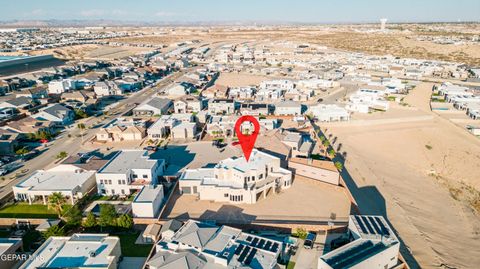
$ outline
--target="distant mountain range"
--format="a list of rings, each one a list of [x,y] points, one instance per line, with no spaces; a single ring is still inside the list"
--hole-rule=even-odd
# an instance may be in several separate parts
[[[0,21],[0,28],[38,27],[95,27],[118,26],[128,27],[129,26],[175,26],[219,26],[223,25],[228,26],[240,26],[263,25],[310,25],[333,24],[365,24],[378,23],[378,21],[352,22],[350,23],[337,23],[333,22],[327,23],[311,23],[299,22],[277,21],[263,21],[259,22],[253,21],[179,21],[170,21],[166,22],[158,21],[132,21],[110,20],[57,20],[54,19],[50,20],[16,20]],[[430,22],[433,23],[450,23],[454,24],[461,23],[479,23],[477,22]],[[418,22],[421,23],[430,23],[428,22]],[[390,24],[395,24],[395,22],[391,22]]]

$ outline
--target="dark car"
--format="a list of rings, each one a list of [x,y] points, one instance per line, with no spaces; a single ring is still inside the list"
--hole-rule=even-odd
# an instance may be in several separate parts
[[[312,249],[314,245],[316,237],[316,234],[314,233],[308,233],[305,240],[304,244],[304,248],[308,249]]]
[[[34,150],[29,153],[25,154],[22,158],[22,160],[26,161],[30,160],[34,158],[40,154],[40,151],[38,150]]]
[[[143,150],[152,151],[157,151],[158,147],[156,146],[147,146],[143,148],[145,149]]]

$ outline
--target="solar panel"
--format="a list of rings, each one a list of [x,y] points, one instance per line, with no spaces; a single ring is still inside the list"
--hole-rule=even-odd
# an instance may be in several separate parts
[[[271,248],[272,253],[273,252],[277,252],[278,250],[279,244],[278,243],[274,243]]]
[[[252,238],[251,236],[247,236],[246,240],[247,242],[251,242]]]
[[[331,267],[336,268],[345,268],[339,265],[345,263],[345,261],[353,258],[361,252],[366,250],[374,245],[371,241],[365,241],[360,244],[350,248],[346,249],[346,250],[335,255],[326,260],[326,261]]]
[[[250,246],[255,247],[256,247],[257,243],[259,240],[259,238],[255,237],[251,243],[250,242]]]
[[[357,222],[360,227],[362,233],[367,234],[368,234],[368,232],[365,227],[363,223],[360,218],[356,215],[354,216]]]
[[[366,217],[362,216],[361,215],[361,219],[365,222],[364,223],[366,226],[368,230],[371,234],[375,234],[375,232],[368,221],[368,219]]]
[[[269,251],[272,244],[272,242],[271,241],[267,241],[263,249],[268,251],[268,249]]]
[[[239,255],[243,249],[244,247],[244,245],[240,244],[239,244],[236,249],[235,251],[235,255]]]
[[[374,218],[377,222],[381,228],[383,232],[383,234],[388,235],[390,235],[390,233],[388,229],[388,228],[385,227],[385,226],[379,217],[374,217]]]
[[[253,249],[248,256],[245,261],[246,266],[247,265],[251,265],[250,264],[252,261],[257,251],[256,249]]]
[[[261,239],[257,246],[259,248],[263,249],[263,247],[265,243],[266,240],[265,239]]]
[[[383,234],[383,233],[381,229],[382,228],[379,228],[377,224],[371,216],[369,216],[367,217],[370,222],[375,230],[377,234]]]
[[[245,258],[249,252],[252,248],[248,246],[247,245],[240,255],[237,260],[242,263],[243,263]]]

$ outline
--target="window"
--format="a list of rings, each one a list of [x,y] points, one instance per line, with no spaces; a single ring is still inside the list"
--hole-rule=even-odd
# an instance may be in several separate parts
[[[224,197],[229,197],[229,195],[230,194],[226,193],[225,192]]]
[[[138,175],[134,174],[133,173],[133,178],[138,178]]]
[[[103,184],[103,180],[100,180],[100,184]]]
[[[115,190],[113,188],[111,191],[112,196],[113,195],[115,194]]]
[[[144,174],[143,177],[144,178],[148,178],[148,175]]]
[[[121,191],[122,195],[125,195],[125,190],[123,188]]]
[[[255,176],[252,176],[252,181],[255,181]]]
[[[259,177],[259,179],[262,179],[263,178],[263,174],[260,174]]]
[[[112,180],[109,180],[109,185],[113,184],[112,183]]]
[[[125,185],[126,184],[126,180],[122,180],[122,184]]]
[[[118,184],[121,185],[122,184],[122,180],[118,180]]]

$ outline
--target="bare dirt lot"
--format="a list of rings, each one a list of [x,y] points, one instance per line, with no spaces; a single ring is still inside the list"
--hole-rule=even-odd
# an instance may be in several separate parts
[[[363,214],[383,214],[387,216],[422,268],[437,268],[447,264],[451,268],[476,268],[480,262],[476,250],[480,249],[480,217],[478,213],[480,196],[478,192],[480,188],[480,141],[455,124],[431,112],[428,104],[430,97],[432,83],[422,83],[405,98],[405,102],[419,110],[413,111],[396,109],[383,113],[375,113],[363,116],[359,123],[322,125],[322,129],[327,128],[328,132],[337,137],[347,155],[346,169],[358,186],[352,190]],[[360,189],[374,185],[378,190],[377,195],[365,195]]]

